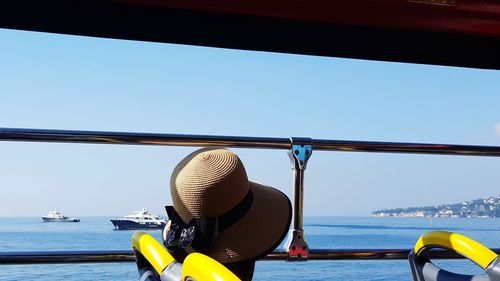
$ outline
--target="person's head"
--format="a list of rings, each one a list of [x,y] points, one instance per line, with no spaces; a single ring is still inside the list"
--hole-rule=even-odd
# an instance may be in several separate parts
[[[164,232],[164,242],[167,248],[177,257],[182,260],[185,255],[192,252],[198,252],[208,255],[223,264],[244,279],[253,273],[254,260],[264,257],[275,249],[285,237],[290,225],[292,211],[291,204],[287,196],[275,188],[249,181],[244,167],[238,156],[229,150],[221,148],[206,148],[195,151],[182,160],[174,169],[170,182],[173,207],[166,207],[170,220]]]

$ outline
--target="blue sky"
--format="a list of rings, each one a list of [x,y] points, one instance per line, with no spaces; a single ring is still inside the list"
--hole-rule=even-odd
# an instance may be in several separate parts
[[[0,127],[68,129],[284,137],[305,136],[314,138],[500,145],[500,72],[496,71],[255,52],[36,33],[0,29]],[[170,203],[169,180],[172,168],[194,148],[0,142],[0,183],[3,193],[0,197],[0,214],[38,216],[55,207],[70,215],[121,215],[146,206],[156,213],[163,214],[163,205]],[[315,152],[309,163],[306,176],[305,215],[369,215],[374,209],[448,203],[500,194],[499,158],[373,154],[338,152]],[[237,149],[251,179],[274,186],[291,196],[291,171],[285,151]]]

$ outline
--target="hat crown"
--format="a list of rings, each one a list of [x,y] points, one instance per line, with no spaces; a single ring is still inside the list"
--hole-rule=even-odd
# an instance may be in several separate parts
[[[195,151],[182,160],[174,169],[171,179],[171,191],[173,204],[177,212],[184,222],[187,223],[193,218],[204,218],[221,216],[241,202],[248,192],[249,188],[249,183],[245,169],[239,157],[234,153],[226,149],[218,148],[206,148]]]

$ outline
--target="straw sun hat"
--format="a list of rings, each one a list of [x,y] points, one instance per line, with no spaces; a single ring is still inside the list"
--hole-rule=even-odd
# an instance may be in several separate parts
[[[236,154],[226,149],[220,148],[206,148],[195,151],[182,160],[174,169],[171,179],[171,191],[173,206],[166,206],[170,221],[164,231],[165,244],[170,251],[201,252],[225,264],[244,262],[259,259],[274,250],[284,238],[289,228],[292,214],[291,204],[286,195],[274,188],[253,182],[248,180],[244,166]]]

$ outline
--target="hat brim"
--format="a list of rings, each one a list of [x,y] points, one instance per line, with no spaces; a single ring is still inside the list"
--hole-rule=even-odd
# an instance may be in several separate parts
[[[272,252],[281,242],[287,234],[290,226],[292,214],[292,209],[290,201],[286,195],[280,191],[272,187],[249,181],[249,187],[253,194],[253,201],[252,205],[246,214],[237,222],[220,233],[210,248],[205,254],[224,264],[241,262],[261,258]]]
[[[290,226],[292,215],[292,207],[290,201],[286,195],[280,191],[272,187],[249,181],[249,187],[253,195],[253,200],[252,205],[245,215],[234,224],[222,231],[208,250],[202,252],[223,264],[229,264],[250,261],[259,259],[271,253],[281,242],[287,234]],[[167,228],[171,224],[167,224]]]

